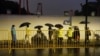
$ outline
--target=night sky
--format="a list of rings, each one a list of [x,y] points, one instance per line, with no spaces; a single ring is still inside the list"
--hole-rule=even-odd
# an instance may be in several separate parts
[[[45,15],[63,15],[63,13],[65,11],[71,10],[71,9],[75,11],[75,10],[78,10],[81,11],[81,6],[80,3],[85,4],[85,0],[29,0],[29,9],[31,13],[36,13],[37,5],[38,2],[42,2],[43,5],[43,14],[45,14]],[[26,3],[25,0],[22,0],[23,1],[23,3],[21,7],[25,7],[25,3]],[[96,2],[96,0],[88,0],[89,2]],[[18,2],[19,0],[11,0],[12,1]],[[10,1],[10,0],[9,0]]]

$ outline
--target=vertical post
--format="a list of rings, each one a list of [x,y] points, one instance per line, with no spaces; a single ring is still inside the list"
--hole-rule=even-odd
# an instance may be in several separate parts
[[[11,46],[11,40],[10,36],[11,38],[10,33],[7,29],[8,35],[8,42],[9,54],[10,54],[12,49]]]
[[[87,23],[88,19],[87,16],[88,18],[87,11],[88,7],[87,3],[88,5],[88,0],[86,0],[86,7],[85,18],[86,23],[85,26],[87,30]]]
[[[85,17],[85,44],[86,44],[87,32],[87,27],[88,15],[87,8],[88,10],[88,0],[86,0],[86,6]]]

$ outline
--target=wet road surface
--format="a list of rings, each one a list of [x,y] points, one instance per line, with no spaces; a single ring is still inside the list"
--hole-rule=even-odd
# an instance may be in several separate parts
[[[14,48],[10,54],[9,55],[9,50],[2,50],[4,49],[0,50],[0,56],[100,56],[100,48],[68,48],[64,49],[66,48],[61,49],[63,48],[59,48],[57,49],[18,49],[14,50]]]

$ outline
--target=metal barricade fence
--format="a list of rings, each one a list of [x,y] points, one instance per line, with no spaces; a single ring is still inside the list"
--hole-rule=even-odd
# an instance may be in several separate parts
[[[91,36],[89,38],[89,42],[88,40],[85,44],[85,31],[84,30],[80,30],[80,36],[78,41],[77,41],[73,38],[72,37],[71,41],[69,41],[67,35],[66,37],[67,30],[63,30],[63,37],[62,41],[63,42],[59,41],[58,42],[57,31],[54,30],[52,33],[54,33],[50,35],[53,35],[51,37],[51,41],[49,38],[48,31],[46,30],[42,30],[42,32],[41,33],[37,33],[37,31],[36,30],[32,30],[30,31],[30,35],[26,40],[25,37],[25,33],[26,35],[25,30],[17,30],[16,32],[17,40],[15,44],[17,44],[15,46],[13,45],[11,39],[12,39],[11,34],[11,32],[7,30],[0,30],[0,49],[39,49],[44,48],[42,49],[47,48],[79,48],[83,47],[81,48],[88,47],[95,47],[96,45],[99,46],[100,45],[99,41],[100,43],[100,38],[99,40],[100,36],[100,30],[94,30],[96,31],[91,30]]]
[[[0,49],[9,49],[10,48],[10,44],[9,31],[8,30],[0,30]]]

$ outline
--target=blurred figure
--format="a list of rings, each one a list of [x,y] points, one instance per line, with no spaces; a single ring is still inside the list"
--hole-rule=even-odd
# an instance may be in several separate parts
[[[34,29],[38,29],[36,34],[33,36],[31,40],[32,40],[32,44],[33,43],[37,46],[41,45],[45,45],[43,44],[48,42],[45,41],[47,41],[47,37],[45,35],[42,31],[41,28],[44,26],[38,25],[34,27],[36,28]]]
[[[88,42],[89,42],[89,36],[91,36],[91,30],[90,32],[89,27],[86,28],[88,29],[84,32],[86,32],[86,36],[85,41]]]
[[[62,28],[59,28],[58,31],[58,45],[62,45],[63,43],[63,33]]]
[[[32,37],[32,42],[37,46],[39,46],[41,43],[43,46],[44,42],[48,41],[47,40],[47,37],[45,35],[41,30],[37,30],[37,34],[36,32],[35,36]]]
[[[79,42],[80,40],[80,34],[78,26],[74,26],[74,28],[73,37],[75,42]]]
[[[94,36],[96,37],[96,41],[99,41],[100,39],[100,35],[95,33]]]
[[[72,27],[69,27],[68,31],[67,29],[67,34],[66,35],[68,38],[67,43],[71,43],[72,42],[73,32]]]
[[[12,43],[11,43],[15,48],[16,42],[16,34],[15,25],[12,25],[11,30],[12,39]]]
[[[53,35],[52,36],[53,44],[56,45],[58,44],[57,40],[58,41],[57,39],[58,35],[57,37],[58,33],[56,29],[53,29]]]
[[[95,41],[96,39],[95,44],[97,46],[99,46],[100,42],[100,35],[96,33],[93,35],[96,37]]]
[[[58,28],[57,33],[57,41],[58,45],[62,45],[63,43],[63,29],[62,31],[63,27],[61,24],[56,24],[55,27]]]
[[[42,32],[38,30],[36,35],[34,36],[35,40],[36,43],[34,44],[38,45],[42,42],[41,37],[42,37],[41,33]]]
[[[53,29],[52,28],[48,28],[50,29],[48,33],[49,35],[49,42],[50,44],[53,43],[52,41]]]
[[[24,44],[29,43],[30,43],[31,46],[31,42],[30,33],[29,25],[32,23],[28,22],[24,22],[22,23],[21,23],[19,27],[21,28],[22,27],[26,27],[26,31],[25,40]]]
[[[11,30],[11,34],[12,38],[11,47],[15,47],[16,45],[16,40],[17,42],[16,35],[15,25],[12,25]],[[15,53],[15,50],[13,49],[11,49],[10,52],[11,55],[13,56],[17,55]]]
[[[49,23],[44,24],[47,26],[48,26],[48,31],[49,43],[52,44],[53,43],[52,39],[53,31],[52,26],[53,28],[53,24]]]
[[[31,45],[31,43],[30,32],[29,25],[27,25],[26,30],[25,40],[25,44],[28,43]]]

